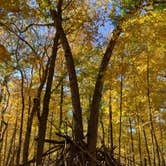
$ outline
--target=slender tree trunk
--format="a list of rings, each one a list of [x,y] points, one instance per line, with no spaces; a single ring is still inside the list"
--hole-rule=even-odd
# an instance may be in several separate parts
[[[53,111],[51,114],[51,124],[49,134],[49,138],[51,141],[52,137],[52,131],[53,117]],[[50,163],[51,159],[51,154],[49,154],[48,157],[48,166],[51,165],[51,161]],[[51,144],[49,144],[49,149],[51,149]]]
[[[57,13],[54,9],[54,11],[52,11],[53,18],[55,21],[56,30],[60,32],[60,37],[62,45],[65,55],[66,60],[67,68],[69,75],[70,86],[72,102],[73,110],[73,134],[75,142],[82,142],[83,137],[83,133],[82,114],[82,110],[80,100],[79,90],[78,85],[77,79],[74,62],[73,57],[70,46],[63,28],[62,25],[62,14],[61,12],[62,0],[59,0],[58,11]]]
[[[42,162],[42,157],[44,146],[44,142],[46,131],[47,120],[49,111],[49,105],[51,94],[52,81],[53,81],[54,70],[56,57],[57,55],[58,45],[59,35],[60,37],[58,30],[55,35],[54,40],[52,52],[48,74],[48,76],[46,86],[46,90],[43,101],[43,110],[40,118],[39,125],[38,138],[37,153],[37,157],[36,162],[38,166],[40,166]]]
[[[29,149],[30,137],[32,125],[34,113],[35,112],[33,108],[29,116],[28,117],[27,126],[25,138],[23,149],[23,163],[28,166],[28,153]]]
[[[20,129],[19,138],[19,142],[17,151],[16,164],[17,165],[19,165],[21,152],[22,146],[22,137],[23,129],[24,123],[23,125],[24,121],[24,116],[25,106],[24,91],[24,76],[22,71],[21,70],[20,68],[19,72],[20,70],[21,78],[21,91],[22,105],[21,116]]]
[[[135,91],[134,104],[135,102],[135,110],[137,114],[136,120],[135,121],[137,124],[138,125],[138,129],[136,131],[138,135],[138,148],[139,152],[140,166],[143,166],[142,149],[141,145],[142,147],[141,135],[141,131],[140,122],[139,115],[140,117],[137,105],[137,97],[136,99],[137,95]],[[134,85],[134,89],[137,89],[136,75],[134,75],[134,79],[133,83]],[[135,72],[136,74],[136,71]]]
[[[40,120],[40,103],[41,93],[46,81],[48,72],[49,60],[49,58],[46,66],[46,69],[43,74],[43,79],[42,77],[41,83],[38,89],[37,93],[37,97],[33,99],[33,107],[31,112],[29,116],[28,117],[26,132],[24,144],[23,149],[23,163],[26,165],[28,165],[28,159],[29,149],[30,139],[32,126],[34,115],[34,114],[38,114],[37,117],[38,115],[38,120]]]
[[[113,130],[112,117],[113,119],[112,114],[112,98],[110,94],[109,103],[109,127],[110,133],[109,131],[111,145],[111,151],[113,156],[113,154],[114,150],[113,152],[114,148],[113,135]]]
[[[1,116],[1,121],[0,134],[0,166],[3,159],[3,158],[2,155],[3,157],[2,152],[4,144],[4,140],[5,132],[7,131],[8,123],[7,124],[4,120],[3,112]]]
[[[102,115],[100,121],[102,133],[102,140],[101,141],[102,145],[106,146],[105,145],[105,131],[103,121],[102,122],[103,117]]]
[[[163,131],[160,121],[161,121],[160,116],[160,110],[159,113],[159,125],[160,133],[161,147],[160,151],[162,160],[162,164],[161,165],[165,166],[166,165],[163,153],[164,153],[164,151],[163,144],[164,146],[163,137]]]
[[[123,107],[122,109],[123,97],[123,77],[121,73],[121,77],[120,80],[121,78],[120,83],[120,106],[119,113],[120,111],[119,122],[119,141],[118,139],[119,143],[118,141],[119,145],[119,163],[120,163],[121,149],[121,141],[122,127],[122,111]]]
[[[61,90],[60,95],[60,112],[59,119],[60,117],[59,122],[59,130],[61,130],[62,123],[63,119],[63,103],[64,93],[64,89],[63,80],[61,86],[60,92]]]
[[[7,148],[8,136],[8,130],[6,131],[5,140],[4,150],[3,159],[3,166],[5,165],[6,161]]]
[[[4,106],[2,107],[1,114],[0,129],[0,166],[3,163],[5,166],[5,161],[6,157],[5,159],[7,144],[7,136],[6,134],[6,138],[4,142],[5,135],[8,131],[8,122],[5,121],[4,116],[5,113],[9,105],[9,100],[10,94],[9,89],[6,78],[4,78],[4,80],[2,84],[2,86],[0,90],[0,104],[2,103],[4,96],[5,98],[4,87],[6,87],[7,95],[6,93],[7,99],[6,101],[6,99],[4,100],[5,102]],[[2,154],[2,152],[4,146],[4,150]]]
[[[96,81],[93,97],[92,102],[90,108],[90,119],[88,125],[88,150],[96,159],[96,153],[95,155],[96,149],[97,139],[98,121],[100,104],[101,100],[103,86],[104,82],[103,77],[109,63],[110,58],[112,54],[114,47],[119,36],[121,31],[122,30],[118,27],[114,32],[109,44],[104,55],[101,63]],[[89,166],[94,166],[97,164],[93,161],[95,160],[90,159],[90,163]]]
[[[150,155],[148,144],[147,139],[146,133],[143,125],[143,132],[145,144],[146,149],[148,157],[149,166],[152,166]]]
[[[131,165],[135,166],[135,156],[134,147],[133,136],[132,123],[130,116],[129,118],[130,131],[131,143],[132,157],[133,164]]]
[[[144,165],[143,164],[142,151],[141,145],[142,147],[141,138],[141,134],[140,129],[141,131],[140,126],[139,118],[137,115],[137,123],[139,128],[137,129],[138,139],[138,144],[139,154],[140,162],[140,166]]]
[[[144,166],[147,166],[147,160],[148,159],[144,158]]]
[[[157,152],[158,166],[160,166],[160,158],[159,147],[157,139],[154,128],[152,113],[151,103],[150,98],[150,67],[149,69],[150,59],[149,54],[147,54],[147,90],[148,106],[149,113],[150,127],[151,135],[153,150],[153,157],[154,165],[156,166],[156,160],[155,151],[158,151]],[[156,146],[156,150],[155,149],[155,144]]]
[[[8,153],[6,155],[6,161],[5,166],[8,166],[9,162],[12,152],[13,151],[14,152],[15,151],[14,147],[16,146],[13,146],[14,142],[16,138],[17,126],[18,121],[18,117],[17,116],[15,123],[14,128],[11,139],[10,144],[8,149]]]

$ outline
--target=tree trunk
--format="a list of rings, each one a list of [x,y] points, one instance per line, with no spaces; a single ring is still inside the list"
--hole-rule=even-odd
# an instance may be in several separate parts
[[[140,129],[141,131],[140,127],[140,123],[139,120],[140,122],[138,115],[137,118],[137,123],[139,128],[137,129],[138,137],[138,144],[139,154],[140,162],[140,166],[144,165],[143,164],[142,151],[141,144],[142,146],[141,139],[141,134]]]
[[[62,45],[65,55],[66,60],[67,68],[69,75],[70,86],[72,102],[73,110],[73,132],[74,140],[77,142],[82,142],[83,137],[83,133],[82,114],[82,110],[80,101],[80,97],[78,85],[74,62],[73,57],[70,46],[63,28],[62,25],[61,11],[61,7],[60,6],[63,4],[59,5],[59,9],[58,11],[60,12],[52,11],[52,14],[55,21],[56,30],[59,31]],[[62,0],[59,0],[59,4],[61,1]]]
[[[152,166],[150,155],[148,144],[146,134],[144,127],[143,125],[143,132],[145,144],[146,149],[148,157],[149,166]]]
[[[22,142],[22,134],[23,130],[24,116],[25,105],[24,92],[24,76],[22,71],[21,70],[20,68],[19,72],[20,70],[21,78],[21,91],[22,105],[21,116],[20,129],[19,138],[19,142],[17,151],[16,164],[17,165],[19,165],[21,152]]]
[[[5,165],[8,166],[12,152],[16,151],[15,150],[14,147],[16,146],[13,146],[14,142],[16,139],[17,125],[18,121],[18,117],[17,116],[15,123],[14,129],[12,135],[9,147],[8,152],[6,155],[6,160]]]
[[[162,162],[162,164],[160,165],[166,166],[165,160],[164,157],[164,151],[163,144],[164,146],[163,137],[163,131],[160,121],[161,121],[160,116],[160,111],[159,113],[159,126],[160,134],[161,146],[160,151]]]
[[[48,72],[49,60],[48,61],[48,62],[46,66],[46,70],[44,71],[42,80],[37,92],[37,97],[33,99],[33,107],[31,112],[29,116],[28,117],[26,132],[24,144],[23,149],[23,164],[28,165],[28,159],[29,149],[30,139],[31,131],[32,127],[33,119],[35,113],[38,114],[38,118],[40,121],[40,114],[39,116],[40,110],[40,102],[41,94],[43,87],[45,84],[47,77]]]
[[[120,86],[120,106],[119,110],[120,114],[119,119],[119,141],[118,139],[119,143],[118,141],[119,145],[119,154],[118,152],[119,156],[119,162],[120,164],[121,152],[121,142],[122,128],[122,111],[123,107],[122,109],[123,99],[123,77],[122,73],[123,67],[122,65],[121,67],[121,71]],[[123,66],[123,56],[122,58],[122,64]]]
[[[38,139],[37,150],[37,155],[36,164],[39,166],[41,165],[42,161],[42,155],[44,147],[44,142],[46,131],[47,120],[49,111],[49,106],[51,94],[52,80],[53,82],[54,70],[56,57],[57,55],[58,45],[59,35],[60,37],[58,30],[55,35],[54,40],[52,52],[48,74],[47,82],[46,85],[46,89],[43,101],[43,108],[39,123]]]
[[[53,117],[53,111],[51,114],[51,121],[49,122],[51,122],[50,126],[51,124],[49,134],[49,139],[52,140],[52,131]],[[52,163],[50,162],[51,160],[51,154],[49,154],[48,157],[48,166]],[[49,144],[49,149],[51,149],[51,144]]]
[[[155,152],[157,152],[158,166],[160,166],[160,158],[159,147],[157,139],[154,128],[152,111],[150,97],[150,67],[149,69],[150,62],[150,58],[148,53],[147,56],[147,91],[148,107],[149,114],[150,126],[150,130],[152,142],[153,149],[152,147],[153,152],[153,156],[154,166],[156,166],[156,159]],[[155,144],[156,146],[156,151],[155,148]]]
[[[60,95],[60,108],[59,121],[59,130],[61,130],[62,123],[63,119],[63,103],[64,93],[64,89],[63,80],[61,86],[60,92],[61,90]]]
[[[111,103],[112,100],[111,95],[110,93],[109,104],[109,125],[110,133],[109,131],[110,138],[111,148],[111,152],[113,153],[114,151],[113,152],[114,148],[113,135],[113,130],[112,117],[112,101]],[[113,154],[112,154],[112,155],[113,155]]]
[[[97,137],[98,123],[99,111],[101,99],[103,86],[104,82],[103,77],[109,63],[110,58],[112,54],[114,47],[119,36],[121,31],[122,30],[118,27],[114,32],[109,44],[104,55],[101,63],[96,81],[93,97],[92,102],[90,108],[90,117],[88,125],[88,151],[92,154],[95,159],[96,157],[96,151]],[[95,160],[90,159],[90,165],[88,166],[94,166],[97,164],[93,161]]]
[[[5,142],[4,148],[3,161],[3,165],[5,165],[6,161],[7,149],[8,135],[8,130],[6,131]]]
[[[133,166],[135,166],[135,159],[134,146],[133,137],[132,124],[131,118],[129,117],[130,133],[131,140],[131,144],[132,156],[132,158]]]

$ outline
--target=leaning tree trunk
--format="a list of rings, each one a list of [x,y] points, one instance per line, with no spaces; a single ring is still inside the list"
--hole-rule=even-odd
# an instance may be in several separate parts
[[[58,8],[58,12],[57,12],[54,10],[51,11],[53,18],[55,22],[56,30],[59,31],[62,45],[65,55],[67,67],[68,72],[69,76],[70,86],[72,102],[73,112],[73,132],[74,140],[77,142],[82,142],[83,137],[83,133],[82,114],[82,110],[80,101],[80,97],[78,85],[76,73],[75,66],[74,62],[73,57],[69,43],[63,28],[62,25],[62,9],[61,11],[62,4],[62,0],[59,0],[57,8]]]
[[[96,153],[97,136],[98,124],[99,110],[101,99],[103,86],[104,82],[103,77],[106,70],[108,66],[110,58],[112,54],[114,47],[119,36],[122,31],[121,27],[120,27],[122,22],[120,21],[124,21],[124,20],[129,18],[129,17],[137,12],[140,8],[142,4],[142,0],[136,4],[135,8],[131,9],[131,10],[130,14],[126,16],[126,18],[121,19],[115,30],[113,31],[113,35],[109,43],[100,65],[99,71],[97,77],[94,90],[92,102],[90,108],[90,117],[88,125],[88,151],[92,154],[93,158],[97,158],[96,157],[95,151]],[[96,165],[95,161],[91,158],[89,160],[89,166],[94,166]]]
[[[95,151],[96,153],[97,136],[98,124],[99,110],[101,99],[103,86],[104,82],[103,77],[109,63],[110,58],[112,54],[114,47],[119,36],[121,31],[120,27],[117,27],[117,28],[114,32],[109,44],[104,55],[101,63],[96,81],[93,97],[90,109],[90,117],[88,125],[88,151],[92,154],[95,159],[96,157]],[[96,165],[95,161],[91,158],[89,160],[90,166],[94,166]]]
[[[46,89],[43,101],[43,108],[42,113],[40,117],[39,123],[38,140],[37,149],[37,153],[36,164],[39,166],[41,165],[42,161],[42,155],[44,147],[44,142],[46,131],[47,120],[49,111],[49,106],[51,95],[51,89],[53,80],[54,72],[55,62],[57,54],[58,46],[59,34],[58,30],[55,35],[54,40],[52,52],[48,74],[47,82],[46,85]]]

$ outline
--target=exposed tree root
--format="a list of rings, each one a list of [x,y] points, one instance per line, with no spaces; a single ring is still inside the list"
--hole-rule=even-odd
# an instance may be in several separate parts
[[[91,159],[95,161],[96,162],[96,166],[121,166],[124,164],[120,164],[117,159],[113,156],[113,150],[103,145],[96,150],[96,158],[95,158],[88,152],[86,143],[85,142],[79,143],[80,144],[74,142],[69,136],[65,136],[57,133],[57,135],[65,139],[62,141],[50,140],[46,139],[45,142],[46,143],[50,143],[56,146],[54,146],[44,153],[43,153],[42,157],[43,159],[43,166],[88,166],[88,160]],[[31,165],[31,163],[35,163],[36,161],[36,157],[28,161],[28,164]],[[22,166],[26,166],[23,164],[19,165]],[[50,156],[51,154],[51,157],[47,157]]]

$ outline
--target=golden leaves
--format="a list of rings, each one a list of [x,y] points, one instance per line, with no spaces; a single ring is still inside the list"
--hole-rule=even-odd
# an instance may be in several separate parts
[[[4,46],[0,44],[0,62],[10,61],[9,60],[11,59],[10,56],[9,52],[7,50]]]

